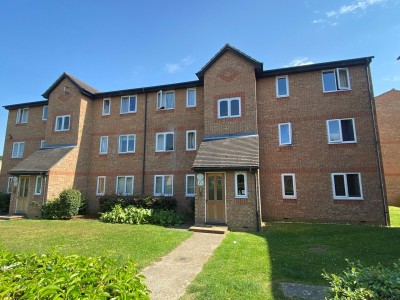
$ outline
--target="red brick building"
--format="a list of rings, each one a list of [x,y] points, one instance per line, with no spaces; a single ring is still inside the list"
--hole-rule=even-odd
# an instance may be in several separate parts
[[[12,193],[10,212],[38,216],[40,209],[32,201],[41,204],[57,196],[63,189],[71,187],[79,189],[90,201],[90,210],[98,210],[98,197],[104,194],[130,194],[134,193],[176,196],[180,212],[189,212],[195,198],[195,223],[224,223],[234,230],[256,229],[262,220],[316,221],[387,224],[388,220],[375,119],[375,111],[369,66],[371,57],[271,70],[263,70],[263,64],[229,45],[225,45],[197,74],[199,80],[166,85],[105,92],[101,92],[66,73],[62,74],[42,96],[48,100],[4,106],[9,112],[2,171],[0,181],[3,190]]]

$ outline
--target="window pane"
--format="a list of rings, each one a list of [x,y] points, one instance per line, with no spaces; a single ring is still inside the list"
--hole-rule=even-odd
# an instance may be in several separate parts
[[[239,174],[236,176],[237,184],[237,189],[236,194],[239,195],[246,195],[245,186],[245,178],[244,174]]]
[[[101,177],[98,177],[98,183],[97,194],[103,194],[105,190],[105,178]]]
[[[134,136],[129,136],[128,139],[128,150],[126,151],[133,152],[135,147],[135,143]]]
[[[62,124],[63,120],[62,117],[57,117],[56,122],[56,130],[61,130],[62,128]]]
[[[43,120],[47,120],[48,112],[48,106],[44,106],[43,109],[42,118]]]
[[[193,195],[195,193],[195,189],[194,184],[195,186],[195,177],[193,176],[187,176],[187,187],[186,194],[191,195]]]
[[[41,176],[37,176],[36,179],[35,194],[41,194],[42,188],[42,178]]]
[[[127,152],[127,136],[120,136],[119,152]]]
[[[342,137],[343,141],[355,141],[355,138],[353,124],[353,120],[349,119],[350,120],[341,120],[342,133]]]
[[[228,116],[228,102],[226,101],[220,101],[219,104],[219,109],[220,115],[221,117],[225,117]]]
[[[214,177],[208,177],[208,187],[207,185],[208,193],[208,199],[210,200],[214,200]]]
[[[341,141],[340,129],[339,122],[338,120],[331,120],[333,121],[328,121],[329,131],[329,141],[332,142],[337,142]]]
[[[108,138],[106,137],[101,137],[101,145],[100,152],[103,153],[107,153],[108,143]]]
[[[19,143],[19,148],[18,157],[23,157],[24,151],[24,147],[25,143]]]
[[[136,97],[130,97],[129,110],[129,111],[133,112],[136,111]]]
[[[165,176],[164,179],[165,177],[164,188],[164,194],[167,195],[172,195],[172,176]]]
[[[188,137],[187,146],[188,144],[188,149],[194,149],[196,148],[195,139],[195,132],[188,132],[187,139]]]
[[[64,125],[63,129],[66,130],[68,130],[70,126],[70,118],[71,117],[67,116],[65,117],[64,118]]]
[[[162,184],[162,179],[164,179],[160,176],[156,176],[158,177],[155,177],[156,184],[155,185],[155,193],[157,194],[161,194],[163,193],[162,189],[163,185]]]
[[[283,96],[288,94],[287,89],[287,78],[279,78],[277,79],[278,89],[278,96]]]
[[[345,190],[344,175],[334,175],[335,194],[335,196],[346,196]]]
[[[359,175],[357,174],[347,174],[346,177],[347,175],[348,194],[349,197],[361,197],[361,192],[359,179]]]
[[[174,138],[173,134],[166,134],[166,146],[165,150],[167,151],[171,151],[174,150]]]
[[[164,94],[166,98],[165,104],[165,108],[174,108],[174,94],[175,93],[172,92]]]
[[[15,143],[13,144],[12,157],[17,157],[18,153],[18,143]]]
[[[103,100],[103,114],[109,114],[110,112],[110,101],[108,100]]]
[[[27,123],[28,119],[28,112],[30,112],[26,109],[23,109],[22,112],[22,118],[21,122],[23,123]]]
[[[132,195],[133,193],[133,177],[126,177],[126,189],[125,194]]]
[[[280,130],[280,144],[291,144],[290,129],[290,128],[289,124],[282,124],[279,126]]]
[[[294,196],[294,187],[293,176],[284,176],[284,187],[285,195],[288,196]]]
[[[128,112],[129,108],[129,99],[127,98],[122,98],[121,103],[121,112],[124,113]]]
[[[124,194],[125,190],[124,191],[125,183],[125,177],[118,177],[117,180],[117,194]]]
[[[240,115],[239,110],[239,100],[237,99],[233,100],[231,100],[231,116],[238,116]]]
[[[188,90],[187,95],[187,106],[195,106],[195,90]]]
[[[339,87],[342,89],[349,89],[349,83],[347,74],[347,70],[345,69],[339,69],[338,72]]]
[[[223,200],[223,185],[222,178],[221,176],[217,176],[217,199],[215,200]]]
[[[323,75],[323,81],[324,91],[337,91],[335,78],[335,73],[334,71],[330,71],[328,72],[324,72]]]
[[[164,145],[164,135],[162,134],[158,134],[156,138],[157,139],[156,142],[157,146],[156,144],[156,150],[159,151],[163,151],[165,150]]]

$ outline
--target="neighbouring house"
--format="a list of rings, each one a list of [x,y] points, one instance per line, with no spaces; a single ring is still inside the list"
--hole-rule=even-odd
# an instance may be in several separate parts
[[[400,90],[393,89],[380,95],[375,98],[376,104],[377,117],[382,155],[384,174],[387,196],[388,205],[400,206],[400,124],[399,120],[400,112]]]
[[[189,212],[194,198],[196,224],[213,223],[227,224],[231,230],[254,230],[264,221],[276,220],[387,224],[388,218],[380,161],[378,138],[376,130],[374,101],[369,66],[373,57],[368,57],[278,69],[264,70],[262,63],[227,44],[197,73],[198,80],[164,85],[103,92],[97,90],[67,73],[63,73],[42,95],[47,100],[4,106],[9,112],[0,185],[11,194],[10,212],[26,214],[31,217],[40,216],[38,205],[56,197],[63,189],[73,187],[81,190],[88,200],[90,211],[98,211],[98,198],[106,193],[172,195],[178,200],[178,209],[182,212]]]

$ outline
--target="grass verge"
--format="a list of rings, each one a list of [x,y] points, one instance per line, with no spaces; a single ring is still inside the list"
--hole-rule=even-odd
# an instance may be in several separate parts
[[[400,207],[390,206],[389,205],[389,209],[390,219],[391,227],[400,227]]]

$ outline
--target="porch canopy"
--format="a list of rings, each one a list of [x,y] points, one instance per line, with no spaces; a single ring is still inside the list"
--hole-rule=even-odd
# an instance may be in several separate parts
[[[235,135],[213,136],[206,136],[200,146],[194,162],[192,169],[196,171],[217,170],[240,170],[259,169],[259,136],[256,134],[251,134],[249,135]]]
[[[9,175],[18,175],[45,174],[64,157],[76,146],[74,145],[59,145],[55,146],[47,146],[38,150],[28,157],[22,161],[9,171]]]

